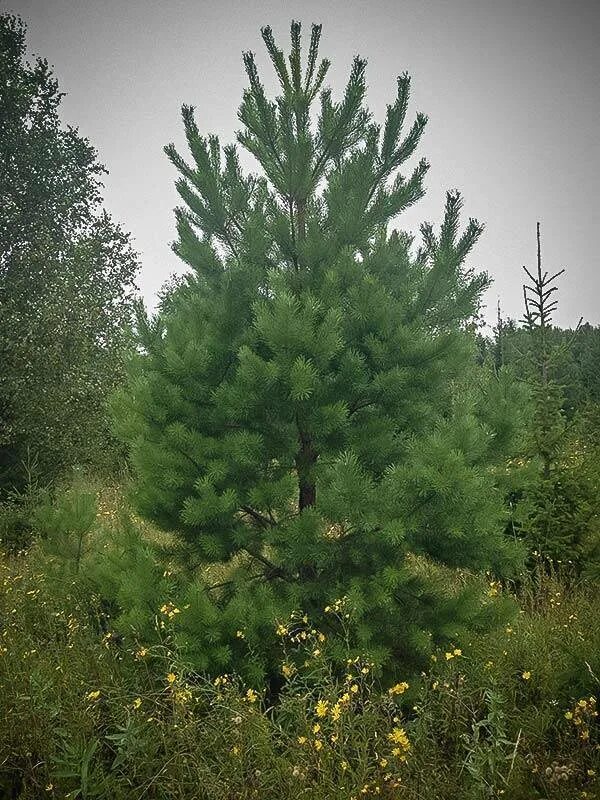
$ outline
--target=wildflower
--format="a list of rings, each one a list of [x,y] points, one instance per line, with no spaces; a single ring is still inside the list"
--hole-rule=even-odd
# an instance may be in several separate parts
[[[388,690],[388,694],[393,695],[398,695],[402,694],[409,688],[409,684],[405,682],[397,683]]]
[[[323,746],[323,742],[319,739],[316,739],[314,742],[314,748],[318,751],[320,751],[321,750]]]
[[[340,719],[341,713],[341,707],[339,701],[332,706],[331,711],[331,717],[334,722],[336,722]]]
[[[132,704],[134,709],[138,709],[142,704],[142,701],[140,697],[137,697],[133,702]]]
[[[570,720],[574,719],[573,718],[573,714],[571,711],[567,711],[564,715],[565,719]]]
[[[454,658],[454,654],[451,652],[446,652],[445,655],[446,660],[448,661]]]
[[[233,755],[238,756],[240,752],[240,750],[238,746],[236,745],[232,747],[231,752]]]
[[[328,712],[329,704],[327,700],[320,699],[317,703],[315,709],[315,713],[317,717],[322,718],[326,717]]]
[[[172,672],[171,672],[167,674],[166,678],[167,682],[171,685],[177,680],[177,676]]]
[[[318,648],[316,648],[313,652],[313,656],[316,658],[320,656],[321,654],[321,650]]]
[[[258,696],[256,692],[251,688],[247,690],[246,694],[246,698],[249,703],[255,703],[258,698]]]
[[[523,680],[527,681],[530,680],[531,676],[531,672],[529,671],[524,671],[521,676]]]
[[[355,694],[359,691],[359,688],[357,684],[354,684],[350,686],[350,692],[351,692]]]
[[[394,743],[400,745],[407,749],[411,746],[410,745],[408,738],[403,728],[396,727],[388,735],[388,739]]]
[[[318,634],[318,638],[319,642],[323,643],[326,639],[326,635],[321,632]]]
[[[236,637],[240,639],[245,639],[245,635],[243,631],[241,630],[237,630],[236,633]]]
[[[174,698],[176,702],[182,705],[190,701],[192,697],[192,693],[189,689],[183,688],[185,689],[178,689],[174,694]]]
[[[135,657],[139,659],[143,658],[147,655],[148,651],[147,648],[142,647],[135,653]]]
[[[348,692],[345,692],[342,696],[338,701],[340,705],[347,705],[350,701],[350,696]]]
[[[344,760],[342,762],[341,760],[340,766],[343,771],[346,771],[348,768],[348,762]]]
[[[299,736],[297,740],[300,745],[303,745],[307,742],[307,738],[304,736]]]
[[[276,632],[278,636],[282,637],[286,636],[287,632],[287,628],[282,624],[280,622],[277,626]]]
[[[289,679],[294,674],[295,670],[295,666],[292,664],[284,663],[281,669],[282,673],[285,677]]]
[[[388,762],[389,761],[385,758],[381,758],[379,762],[379,765],[383,768],[385,768],[387,766]]]
[[[462,650],[459,648],[455,648],[453,651],[453,655],[456,657],[460,657],[462,654]]]
[[[95,701],[99,699],[101,692],[98,690],[94,691],[92,691],[87,694],[86,699],[91,701]]]

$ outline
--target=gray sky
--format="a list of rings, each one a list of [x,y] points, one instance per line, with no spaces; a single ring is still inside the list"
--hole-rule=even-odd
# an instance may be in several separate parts
[[[141,290],[151,305],[163,280],[182,267],[168,247],[174,237],[175,173],[161,150],[171,140],[183,149],[180,104],[193,103],[201,131],[218,133],[224,144],[233,140],[245,77],[241,60],[242,49],[254,50],[272,87],[259,27],[270,23],[284,48],[288,48],[290,19],[301,19],[307,33],[312,22],[323,23],[321,55],[331,57],[330,84],[340,90],[356,53],[368,58],[369,104],[377,119],[383,119],[386,104],[395,98],[395,77],[406,69],[412,76],[412,113],[421,110],[431,118],[417,155],[430,159],[426,198],[398,219],[398,227],[415,232],[423,219],[440,223],[446,189],[458,188],[465,198],[465,215],[484,221],[487,227],[469,263],[489,271],[495,280],[487,296],[487,318],[493,320],[498,296],[505,315],[521,316],[521,266],[535,264],[535,222],[541,220],[543,265],[553,271],[566,266],[556,323],[573,326],[579,317],[600,324],[600,256],[594,240],[600,228],[600,3],[596,0],[396,0],[304,2],[167,0],[0,0],[0,7],[20,13],[28,24],[29,49],[52,62],[65,97],[61,114],[93,142],[110,173],[105,182],[106,207],[132,232],[142,259]]]

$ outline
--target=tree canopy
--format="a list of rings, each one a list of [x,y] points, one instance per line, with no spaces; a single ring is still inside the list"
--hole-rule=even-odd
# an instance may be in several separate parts
[[[0,117],[3,123],[0,150],[0,360],[0,489],[13,487],[21,482],[23,461],[34,461],[42,478],[54,477],[64,467],[77,462],[108,465],[114,452],[105,405],[107,396],[120,379],[131,318],[138,262],[128,236],[101,207],[101,177],[105,172],[92,145],[73,127],[63,125],[59,115],[62,94],[46,60],[26,61],[26,28],[16,16],[0,15]]]

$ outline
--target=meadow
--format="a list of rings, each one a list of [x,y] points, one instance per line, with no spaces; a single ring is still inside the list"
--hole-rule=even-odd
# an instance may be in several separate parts
[[[597,587],[570,579],[568,565],[551,568],[540,560],[532,574],[515,586],[488,581],[489,598],[507,595],[516,605],[510,624],[436,651],[427,670],[384,688],[369,658],[350,658],[344,675],[328,658],[329,640],[300,609],[291,619],[277,621],[281,680],[277,693],[249,685],[232,673],[209,678],[194,671],[175,644],[179,610],[168,593],[155,592],[137,626],[127,616],[127,586],[120,587],[121,604],[103,602],[110,573],[100,568],[128,547],[139,551],[133,560],[149,559],[159,576],[178,568],[165,557],[165,536],[131,516],[119,489],[79,484],[68,505],[80,516],[95,512],[69,530],[47,529],[29,548],[2,556],[0,699],[1,796],[24,798],[256,798],[433,798],[597,798],[600,742],[596,705],[600,680],[600,636]],[[341,600],[327,612],[343,626],[350,611]]]

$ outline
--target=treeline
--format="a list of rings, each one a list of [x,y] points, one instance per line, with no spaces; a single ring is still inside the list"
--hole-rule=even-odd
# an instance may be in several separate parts
[[[554,368],[555,381],[563,388],[563,410],[570,418],[576,413],[600,405],[600,327],[585,322],[576,328],[567,328],[551,327],[548,333],[549,340],[552,347],[558,354]],[[481,357],[485,360],[490,360],[497,369],[508,364],[520,379],[527,380],[532,371],[528,356],[532,347],[532,334],[525,325],[512,319],[499,320],[491,335],[479,337]]]
[[[73,127],[64,125],[60,117],[61,92],[46,59],[27,62],[24,24],[16,17],[3,13],[0,17],[0,202],[3,210],[0,219],[0,498],[35,477],[46,483],[58,477],[75,464],[88,465],[98,470],[115,470],[123,458],[123,451],[112,436],[106,405],[109,394],[123,380],[124,355],[132,345],[131,324],[139,262],[128,235],[102,208],[102,177],[106,172],[90,142]]]

